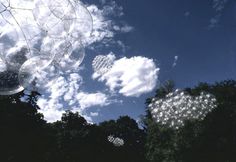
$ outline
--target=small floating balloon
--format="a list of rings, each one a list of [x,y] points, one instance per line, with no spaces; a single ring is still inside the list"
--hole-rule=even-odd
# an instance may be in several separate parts
[[[112,67],[114,62],[114,58],[110,55],[100,55],[96,56],[93,60],[92,65],[94,72],[100,75],[102,75],[109,71]]]

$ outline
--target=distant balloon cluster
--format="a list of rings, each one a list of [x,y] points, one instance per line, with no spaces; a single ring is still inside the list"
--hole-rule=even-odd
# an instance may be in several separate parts
[[[85,54],[83,46],[83,39],[87,37],[91,34],[93,26],[93,21],[90,12],[83,5],[80,1],[72,0],[16,0],[12,1],[8,0],[0,0],[0,50],[0,95],[11,95],[19,92],[36,82],[37,78],[42,70],[49,66],[54,65],[71,69],[78,67],[83,60]]]
[[[124,145],[124,140],[120,138],[112,136],[111,134],[109,137],[108,135],[108,141],[112,143],[113,143],[114,146],[119,147]]]
[[[164,99],[153,98],[151,102],[148,106],[151,112],[153,119],[158,123],[169,126],[169,127],[177,129],[184,125],[184,121],[186,120],[193,119],[197,119],[201,120],[205,118],[205,116],[217,106],[215,97],[213,95],[203,92],[198,96],[194,97],[184,92],[185,91],[175,90],[177,91],[167,94]]]
[[[92,65],[94,72],[98,74],[98,75],[102,75],[109,71],[111,69],[114,62],[114,57],[113,59],[112,55],[100,55],[96,56],[93,60]]]

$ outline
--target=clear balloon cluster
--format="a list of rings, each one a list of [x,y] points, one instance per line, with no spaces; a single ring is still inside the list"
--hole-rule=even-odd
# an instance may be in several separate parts
[[[92,65],[94,72],[98,74],[98,75],[102,75],[109,71],[112,67],[114,62],[114,58],[110,55],[100,55],[96,56],[93,60]]]
[[[185,120],[196,119],[202,120],[209,112],[217,106],[216,104],[216,100],[214,96],[208,93],[203,92],[198,96],[192,96],[183,91],[177,90],[176,91],[168,94],[163,99],[153,98],[151,102],[148,106],[151,112],[153,119],[158,123],[177,129],[182,126],[183,126]]]
[[[41,71],[50,65],[55,65],[62,69],[66,67],[70,69],[77,68],[83,60],[85,54],[83,46],[83,40],[91,34],[93,26],[93,22],[90,13],[80,1],[70,0],[13,0],[15,1],[7,0],[0,0],[0,50],[0,95],[9,95],[20,92],[34,82],[39,75]]]
[[[124,145],[124,140],[120,138],[112,136],[111,134],[109,137],[108,135],[108,141],[112,143],[113,143],[114,146],[119,147]]]

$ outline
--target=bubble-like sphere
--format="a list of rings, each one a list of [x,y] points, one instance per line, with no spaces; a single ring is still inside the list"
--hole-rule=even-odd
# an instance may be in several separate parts
[[[50,65],[51,61],[48,60],[51,60],[47,57],[37,56],[38,57],[34,57],[26,61],[21,67],[19,71],[19,82],[24,88],[35,89],[33,88],[37,87],[37,79],[41,79],[42,77],[42,73],[41,73],[43,69]]]
[[[85,55],[85,50],[82,44],[80,43],[82,42],[76,41],[78,42],[74,42],[72,43],[72,47],[73,48],[69,47],[69,51],[68,53],[64,55],[64,57],[60,60],[58,62],[59,65],[62,69],[67,70],[77,69],[82,62],[83,62]]]
[[[20,68],[25,61],[27,60],[27,56],[29,53],[29,51],[27,47],[14,47],[16,48],[11,48],[6,54],[5,58],[7,65],[8,63],[9,68],[20,69]]]
[[[80,39],[85,36],[87,36],[92,33],[93,23],[92,17],[91,15],[87,8],[83,6],[80,2],[76,2],[69,0],[53,0],[55,1],[47,0],[36,0],[35,4],[35,8],[33,10],[33,14],[36,21],[41,28],[45,31],[46,31],[49,36],[55,38],[64,38],[68,36],[69,36],[73,39]]]
[[[14,69],[9,69],[9,68],[5,60],[1,57],[0,58],[0,95],[11,95],[19,92],[23,90],[23,88],[20,84],[18,78],[18,70]]]
[[[14,44],[20,43],[25,45],[26,46],[30,49],[36,41],[37,42],[39,38],[40,40],[40,35],[41,31],[34,20],[34,18],[32,14],[32,1],[22,0],[17,0],[11,1],[1,0],[0,3],[1,12],[0,13],[1,14],[0,23],[1,24],[0,41],[1,42],[3,47],[8,45],[11,44],[10,48],[11,47],[14,47]],[[21,5],[24,4],[25,6]]]
[[[20,92],[24,89],[20,84],[18,78],[18,71],[9,70],[1,71],[1,68],[0,71],[0,95],[10,95]]]
[[[74,6],[71,5],[69,0],[53,0],[55,1],[47,0],[36,0],[35,3],[35,7],[33,11],[34,18],[40,27],[51,37],[57,38],[61,37],[65,37],[68,33],[71,26],[74,20],[74,16],[75,14],[74,10]]]
[[[0,72],[2,72],[6,71],[7,67],[6,63],[0,56]]]
[[[66,39],[60,39],[59,41],[59,39],[55,41],[54,46],[50,48],[50,45],[49,48],[51,49],[50,53],[51,53],[55,56],[54,59],[56,61],[60,61],[66,57],[70,56],[72,54],[73,50],[73,46],[70,40]]]
[[[77,66],[78,66],[83,62],[85,55],[85,51],[84,47],[80,41],[77,41],[72,43],[73,45],[72,49],[73,48],[72,52],[68,55],[69,58],[75,61]]]
[[[91,32],[92,34],[93,26],[93,20],[91,15],[87,8],[81,3],[78,1],[71,1],[71,3],[75,6],[76,10],[75,9],[76,15],[75,20],[72,25],[69,32],[72,38],[79,39],[90,36]],[[83,42],[83,39],[82,40]]]
[[[25,88],[33,87],[38,81],[48,74],[44,73],[54,73],[51,71],[45,71],[41,70],[52,64],[51,67],[60,67],[61,70],[72,70],[77,68],[82,62],[85,55],[85,51],[82,43],[84,38],[92,32],[92,27],[93,21],[89,12],[82,3],[70,0],[11,0],[0,0],[0,63],[1,82],[0,87],[0,94],[4,94],[6,95],[16,93]]]

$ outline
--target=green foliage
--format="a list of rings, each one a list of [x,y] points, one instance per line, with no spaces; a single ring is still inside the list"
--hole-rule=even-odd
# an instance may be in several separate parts
[[[138,125],[135,120],[134,120],[127,116],[124,116],[119,118],[119,119],[115,121],[113,120],[104,122],[100,124],[101,129],[102,129],[105,134],[106,138],[110,135],[115,135],[113,136],[118,137],[124,140],[124,146],[115,149],[110,160],[110,161],[114,161],[121,162],[119,161],[136,162],[145,162],[144,153],[144,147],[145,135],[144,131],[139,128]]]
[[[174,153],[176,148],[175,142],[175,138],[176,134],[175,130],[174,130],[170,128],[160,126],[153,122],[150,122],[148,127],[146,145],[145,143],[146,151],[146,158],[151,162],[160,162],[158,161],[165,162],[173,162],[174,160]]]
[[[0,138],[0,161],[32,161],[39,162],[46,158],[48,149],[51,143],[47,137],[47,131],[46,123],[43,119],[43,117],[41,114],[37,113],[37,109],[33,108],[31,104],[19,101],[22,94],[12,96],[8,97],[1,97],[0,104],[0,131],[1,129]]]
[[[61,120],[50,124],[43,120],[43,116],[37,112],[38,108],[36,104],[37,96],[39,94],[33,93],[26,95],[22,93],[17,95],[5,97],[1,96],[0,105],[0,156],[0,161],[19,162],[23,161],[28,162],[95,162],[93,161],[102,162],[118,162],[122,161],[126,162],[145,162],[144,149],[145,134],[138,126],[134,120],[127,116],[121,117],[117,120],[113,120],[101,123],[100,125],[90,124],[81,116],[77,113],[73,113],[68,111],[62,116]],[[108,140],[108,135],[113,135],[124,140],[124,146],[116,147],[110,142]],[[25,102],[20,99],[23,97]]]
[[[210,93],[216,97],[218,107],[208,114],[204,120],[186,120],[184,126],[177,129],[173,129],[156,123],[152,120],[152,116],[148,110],[144,120],[144,129],[140,129],[136,121],[127,116],[123,116],[116,120],[105,121],[97,125],[88,123],[84,118],[77,113],[73,113],[68,111],[63,115],[61,120],[54,123],[46,123],[43,118],[42,114],[37,112],[38,107],[36,102],[39,95],[36,91],[26,95],[22,93],[8,97],[0,96],[0,162],[6,162],[69,162],[148,162],[236,162],[236,81],[229,80],[211,85],[202,83],[193,88],[186,88],[185,91],[194,96],[199,95],[202,91]],[[155,97],[162,98],[174,89],[174,82],[168,82],[158,89]],[[120,138],[124,141],[124,145],[118,147],[108,140],[109,135]],[[152,100],[148,99],[147,104]],[[21,100],[23,96],[24,102]]]

